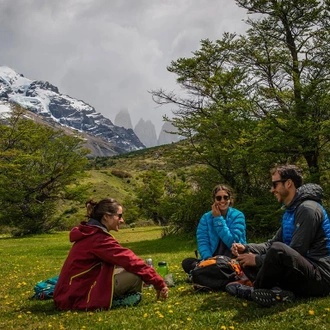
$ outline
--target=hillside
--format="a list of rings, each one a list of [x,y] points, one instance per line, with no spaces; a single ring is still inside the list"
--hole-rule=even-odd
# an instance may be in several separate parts
[[[124,203],[125,198],[135,195],[135,189],[140,183],[141,175],[153,169],[165,171],[167,173],[176,173],[183,170],[183,168],[181,164],[169,160],[169,155],[172,155],[178,144],[169,144],[145,149],[111,157],[99,157],[89,160],[89,167],[86,172],[87,176],[81,183],[88,185],[88,197],[97,200],[106,197],[116,198],[119,202]],[[80,222],[84,218],[85,212],[85,207],[84,203],[64,203],[59,207],[61,219],[65,218],[65,229],[68,229]],[[184,167],[184,171],[188,171],[188,167]]]

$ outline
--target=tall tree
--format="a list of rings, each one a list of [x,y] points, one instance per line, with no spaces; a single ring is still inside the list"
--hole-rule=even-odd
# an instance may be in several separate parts
[[[168,70],[178,75],[177,81],[183,89],[183,97],[163,90],[152,91],[153,98],[158,104],[171,103],[177,105],[173,119],[165,118],[175,126],[188,143],[181,155],[189,159],[206,164],[217,170],[220,176],[241,192],[247,192],[251,186],[259,187],[261,181],[255,178],[255,174],[261,174],[262,180],[268,173],[269,167],[275,162],[301,162],[307,169],[314,181],[318,182],[328,165],[325,161],[329,155],[330,125],[329,98],[330,58],[329,3],[312,0],[236,0],[237,4],[255,15],[246,21],[250,27],[244,36],[225,33],[221,39],[214,42],[202,40],[200,50],[194,52],[192,58],[181,58],[172,62]]]
[[[249,179],[246,170],[246,165],[250,156],[247,152],[250,142],[245,136],[257,123],[249,116],[246,110],[249,106],[247,99],[249,92],[248,88],[243,87],[242,83],[246,77],[244,68],[238,68],[232,60],[233,52],[237,47],[236,34],[225,33],[222,40],[214,42],[207,39],[201,42],[201,49],[193,53],[195,57],[189,58],[181,58],[171,63],[167,70],[178,75],[177,81],[186,93],[183,97],[161,90],[152,92],[153,98],[158,104],[173,103],[177,105],[178,109],[174,110],[175,117],[171,120],[167,118],[178,130],[180,135],[186,138],[186,142],[180,150],[180,158],[200,164],[205,164],[216,170],[219,176],[223,178],[232,186],[237,189],[244,190],[243,182],[247,183]]]
[[[293,1],[283,0],[236,0],[237,4],[253,14],[257,14],[258,19],[250,19],[246,22],[251,26],[246,36],[241,38],[237,59],[237,64],[246,68],[252,91],[250,99],[253,104],[253,115],[262,120],[258,134],[262,137],[263,146],[262,151],[266,153],[285,153],[287,157],[296,160],[303,156],[314,181],[319,181],[321,173],[324,168],[323,159],[328,157],[330,134],[330,128],[327,124],[330,118],[329,104],[330,54],[329,12],[329,7],[324,1],[308,0],[297,0]]]
[[[166,220],[160,212],[159,208],[165,192],[164,188],[164,184],[166,176],[164,172],[153,169],[149,171],[142,175],[142,185],[136,189],[136,203],[140,209],[140,213],[147,219],[151,219],[156,223],[162,225],[166,225]]]
[[[0,223],[17,228],[19,233],[36,233],[49,230],[53,227],[52,217],[56,208],[56,202],[62,198],[74,198],[79,189],[72,189],[79,186],[79,179],[84,173],[84,167],[87,161],[87,150],[83,148],[82,139],[78,137],[65,135],[62,131],[56,130],[44,125],[38,124],[29,119],[25,119],[25,110],[14,105],[11,117],[1,121],[0,126],[0,178],[2,183],[0,187]]]

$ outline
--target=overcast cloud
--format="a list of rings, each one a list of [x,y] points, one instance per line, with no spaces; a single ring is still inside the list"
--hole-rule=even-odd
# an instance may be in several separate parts
[[[155,125],[158,134],[162,124],[161,119],[165,113],[169,114],[169,108],[158,108],[147,91],[160,88],[171,90],[178,90],[175,80],[176,76],[165,69],[172,61],[182,57],[188,57],[199,48],[201,39],[208,38],[212,40],[220,39],[225,31],[243,33],[248,26],[241,20],[247,18],[246,12],[237,6],[234,0],[44,0],[0,0],[0,66],[5,65],[33,80],[46,80],[59,88],[60,92],[82,100],[90,104],[99,112],[113,121],[120,109],[127,108],[131,116],[133,128],[141,117],[145,120],[150,119]]]

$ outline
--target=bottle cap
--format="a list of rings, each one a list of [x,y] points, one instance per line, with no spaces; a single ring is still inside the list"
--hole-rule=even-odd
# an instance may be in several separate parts
[[[158,266],[165,266],[168,264],[164,261],[160,261],[159,263],[158,261]]]
[[[147,258],[146,260],[146,264],[150,265],[154,264],[152,262],[152,259],[151,258]]]

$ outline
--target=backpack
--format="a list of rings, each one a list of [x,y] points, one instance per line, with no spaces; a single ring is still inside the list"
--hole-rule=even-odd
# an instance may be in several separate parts
[[[55,286],[59,277],[60,276],[56,276],[43,281],[38,282],[35,286],[34,289],[35,294],[29,299],[41,300],[44,300],[53,299],[53,295]]]
[[[239,275],[241,274],[241,268],[237,261],[226,256],[222,255],[220,255],[201,261],[191,272],[192,282],[195,290],[202,291],[222,291],[228,283],[239,279]]]

